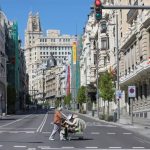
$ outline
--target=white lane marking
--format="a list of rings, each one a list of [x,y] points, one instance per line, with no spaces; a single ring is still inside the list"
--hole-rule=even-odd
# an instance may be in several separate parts
[[[67,148],[65,149],[71,148],[75,148],[73,147],[62,147],[62,149],[64,149]]]
[[[7,126],[14,123],[24,119],[25,118],[31,115],[33,114],[31,114],[29,115],[28,115],[22,118],[17,120],[4,125],[0,126],[0,128]]]
[[[61,113],[64,117],[68,117],[66,115],[61,112]]]
[[[50,124],[54,124],[52,121]]]
[[[131,147],[134,149],[145,149],[145,147]]]
[[[52,149],[50,148],[40,148],[43,149]]]
[[[0,145],[1,148],[3,145]]]
[[[115,133],[106,133],[109,134],[117,134]]]
[[[44,122],[47,115],[46,113],[45,116],[42,122],[36,131],[36,132],[40,132],[39,131],[43,123]]]
[[[30,148],[27,150],[36,150],[36,148]]]
[[[145,141],[140,138],[136,137],[135,138],[135,139],[142,143],[145,143]]]
[[[0,133],[6,133],[4,132],[11,133],[18,132],[18,133],[31,132],[36,132],[34,131],[0,131]]]
[[[122,133],[125,134],[133,134],[131,133]]]
[[[44,134],[50,134],[52,132],[41,132]]]
[[[22,147],[22,148],[27,146],[15,146],[13,147],[18,147],[18,148]]]
[[[13,132],[9,132],[12,133],[19,133],[16,131],[11,131]]]
[[[98,125],[88,124],[85,126],[90,127],[96,126],[105,127],[112,127],[110,128],[115,127],[116,127],[118,126],[108,125]]]
[[[97,149],[99,147],[85,147],[88,149]]]
[[[120,147],[108,147],[112,149],[118,149],[122,147]]]
[[[99,134],[99,132],[91,132],[91,134]]]
[[[38,148],[50,148],[50,146],[38,146]]]
[[[29,132],[25,132],[28,133],[35,133],[35,131],[27,131]]]
[[[16,128],[19,129],[38,129],[36,128]],[[17,129],[15,128],[1,128],[1,130],[4,129]]]
[[[43,125],[41,127],[40,132],[42,132],[42,130],[46,122],[48,115],[47,113],[47,115],[44,122],[43,121]]]

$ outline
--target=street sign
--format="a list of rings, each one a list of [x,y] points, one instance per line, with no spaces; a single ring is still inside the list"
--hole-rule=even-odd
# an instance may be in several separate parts
[[[122,93],[121,95],[121,90],[116,90],[116,99],[121,99]]]
[[[136,91],[135,86],[128,86],[128,97],[135,97]]]

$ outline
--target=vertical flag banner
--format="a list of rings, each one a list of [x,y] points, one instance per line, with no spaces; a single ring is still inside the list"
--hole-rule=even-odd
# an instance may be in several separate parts
[[[73,64],[76,64],[76,42],[73,42]]]

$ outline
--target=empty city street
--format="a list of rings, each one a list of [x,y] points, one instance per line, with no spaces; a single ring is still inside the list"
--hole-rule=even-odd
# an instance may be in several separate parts
[[[83,140],[78,139],[78,137],[74,137],[69,141],[59,141],[59,135],[57,134],[54,141],[49,141],[49,136],[53,129],[53,125],[54,111],[40,110],[35,110],[30,113],[23,114],[10,116],[6,118],[6,117],[0,120],[0,150],[29,150],[52,149],[76,149],[80,150],[85,149],[150,149],[150,139],[144,137],[140,135],[135,133],[108,123],[103,123],[90,118],[78,115],[79,117],[85,121],[87,126],[85,132],[80,136],[85,136]],[[66,110],[63,110],[63,114],[67,115],[72,112]]]

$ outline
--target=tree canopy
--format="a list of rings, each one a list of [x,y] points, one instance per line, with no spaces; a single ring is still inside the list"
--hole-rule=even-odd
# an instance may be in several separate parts
[[[103,98],[104,101],[108,101],[107,100],[109,101],[113,99],[114,98],[115,86],[114,79],[112,75],[110,73],[106,72],[106,73],[101,76],[100,75],[99,84],[99,89],[101,93],[98,95]]]
[[[78,103],[83,104],[81,103],[85,103],[86,99],[85,94],[85,86],[81,86],[78,91],[77,96]]]
[[[60,101],[58,100],[55,101],[55,106],[59,106]]]
[[[72,98],[71,93],[70,93],[68,94],[66,100],[67,98],[66,102],[67,100],[67,104],[69,104],[70,106],[71,96]]]
[[[66,106],[67,102],[67,97],[65,95],[64,99],[64,103]]]

